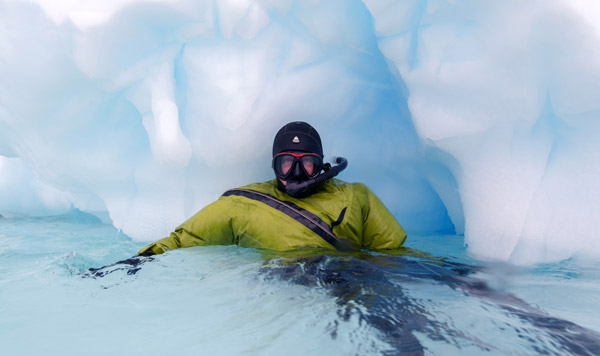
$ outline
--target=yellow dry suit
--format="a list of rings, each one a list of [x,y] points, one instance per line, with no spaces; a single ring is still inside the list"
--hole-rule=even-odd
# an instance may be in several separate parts
[[[252,184],[227,192],[216,201],[208,205],[178,227],[167,237],[153,243],[139,251],[139,254],[161,254],[171,249],[204,245],[230,245],[235,244],[245,247],[286,251],[309,247],[320,247],[328,249],[339,249],[337,242],[345,242],[346,246],[351,244],[354,249],[367,249],[374,250],[399,248],[406,239],[406,233],[386,207],[363,183],[348,183],[335,179],[331,179],[321,185],[316,192],[304,198],[294,198],[278,189],[276,180]]]

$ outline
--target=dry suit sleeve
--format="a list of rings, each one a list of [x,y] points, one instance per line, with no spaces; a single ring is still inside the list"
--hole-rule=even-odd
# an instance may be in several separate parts
[[[178,248],[187,247],[209,245],[227,245],[234,244],[234,238],[231,226],[231,221],[232,211],[224,197],[208,205],[178,227],[169,236],[159,240],[145,247],[137,253],[140,255],[146,255],[161,254],[169,250]]]
[[[366,186],[359,184],[360,194],[362,202],[363,228],[363,247],[372,250],[399,248],[398,247],[402,246],[407,237],[406,233],[402,227],[387,208],[374,193],[369,190]]]

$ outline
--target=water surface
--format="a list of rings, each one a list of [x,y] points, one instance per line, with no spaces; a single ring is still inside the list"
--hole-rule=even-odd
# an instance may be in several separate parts
[[[499,355],[510,354],[587,355],[600,354],[600,312],[595,302],[600,291],[600,267],[588,261],[572,260],[529,268],[518,268],[503,264],[480,264],[467,256],[460,236],[410,236],[407,245],[413,249],[398,251],[393,255],[371,253],[322,255],[309,250],[300,255],[284,255],[233,246],[218,246],[183,249],[146,259],[127,260],[146,244],[133,241],[115,229],[86,214],[78,213],[60,217],[0,219],[0,342],[6,355],[60,354],[65,355],[147,354],[286,355],[326,354],[345,355]]]

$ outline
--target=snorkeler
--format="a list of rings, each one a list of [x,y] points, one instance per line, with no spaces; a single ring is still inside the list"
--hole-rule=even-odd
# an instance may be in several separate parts
[[[176,248],[203,245],[234,245],[292,252],[296,257],[265,261],[259,272],[264,280],[278,279],[300,285],[325,289],[334,299],[341,322],[357,318],[360,324],[376,330],[380,339],[388,348],[382,355],[425,355],[428,350],[423,338],[455,345],[472,345],[484,352],[501,352],[505,348],[478,340],[477,336],[455,328],[454,324],[434,315],[426,302],[412,295],[410,285],[428,288],[437,284],[459,292],[466,298],[473,297],[487,307],[497,307],[506,317],[520,320],[519,337],[529,338],[538,353],[597,355],[600,337],[596,332],[551,315],[506,292],[493,290],[487,282],[475,275],[483,268],[454,262],[404,248],[400,255],[362,252],[349,254],[329,253],[336,250],[357,250],[365,248],[372,250],[395,249],[402,246],[406,238],[406,233],[383,204],[363,184],[342,182],[334,177],[346,167],[345,159],[338,159],[334,168],[323,163],[323,150],[318,133],[308,123],[294,122],[283,126],[274,139],[272,165],[276,178],[270,182],[252,184],[225,192],[217,201],[207,206],[180,226],[169,236],[142,249],[137,256],[99,268],[90,268],[83,277],[100,278],[117,271],[124,271],[129,275],[135,275],[144,263],[155,258],[150,256]],[[324,254],[304,256],[297,250],[306,247],[321,247]],[[327,329],[332,338],[336,338],[340,322],[335,320]]]
[[[319,134],[312,126],[304,122],[291,122],[282,127],[277,133],[274,140],[272,165],[276,178],[270,181],[252,184],[225,192],[218,200],[208,205],[178,227],[167,237],[157,241],[140,250],[138,254],[146,256],[163,253],[172,249],[203,245],[236,245],[247,247],[286,251],[309,247],[318,247],[345,251],[365,249],[375,250],[400,248],[406,239],[406,233],[387,208],[364,184],[344,182],[333,178],[348,166],[345,158],[337,158],[334,166],[323,162],[323,149]]]

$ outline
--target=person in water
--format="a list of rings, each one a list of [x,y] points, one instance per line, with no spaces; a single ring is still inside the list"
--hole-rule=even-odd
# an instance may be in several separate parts
[[[406,233],[387,208],[363,183],[349,183],[333,178],[348,166],[345,158],[337,158],[335,167],[323,162],[323,150],[319,133],[306,122],[291,122],[282,127],[277,133],[274,140],[272,165],[276,178],[270,181],[252,184],[225,192],[218,200],[208,205],[178,227],[170,235],[143,248],[137,254],[145,256],[163,253],[172,249],[203,245],[237,245],[246,247],[284,251],[316,247],[346,251],[363,249],[376,250],[400,248],[406,239]]]

